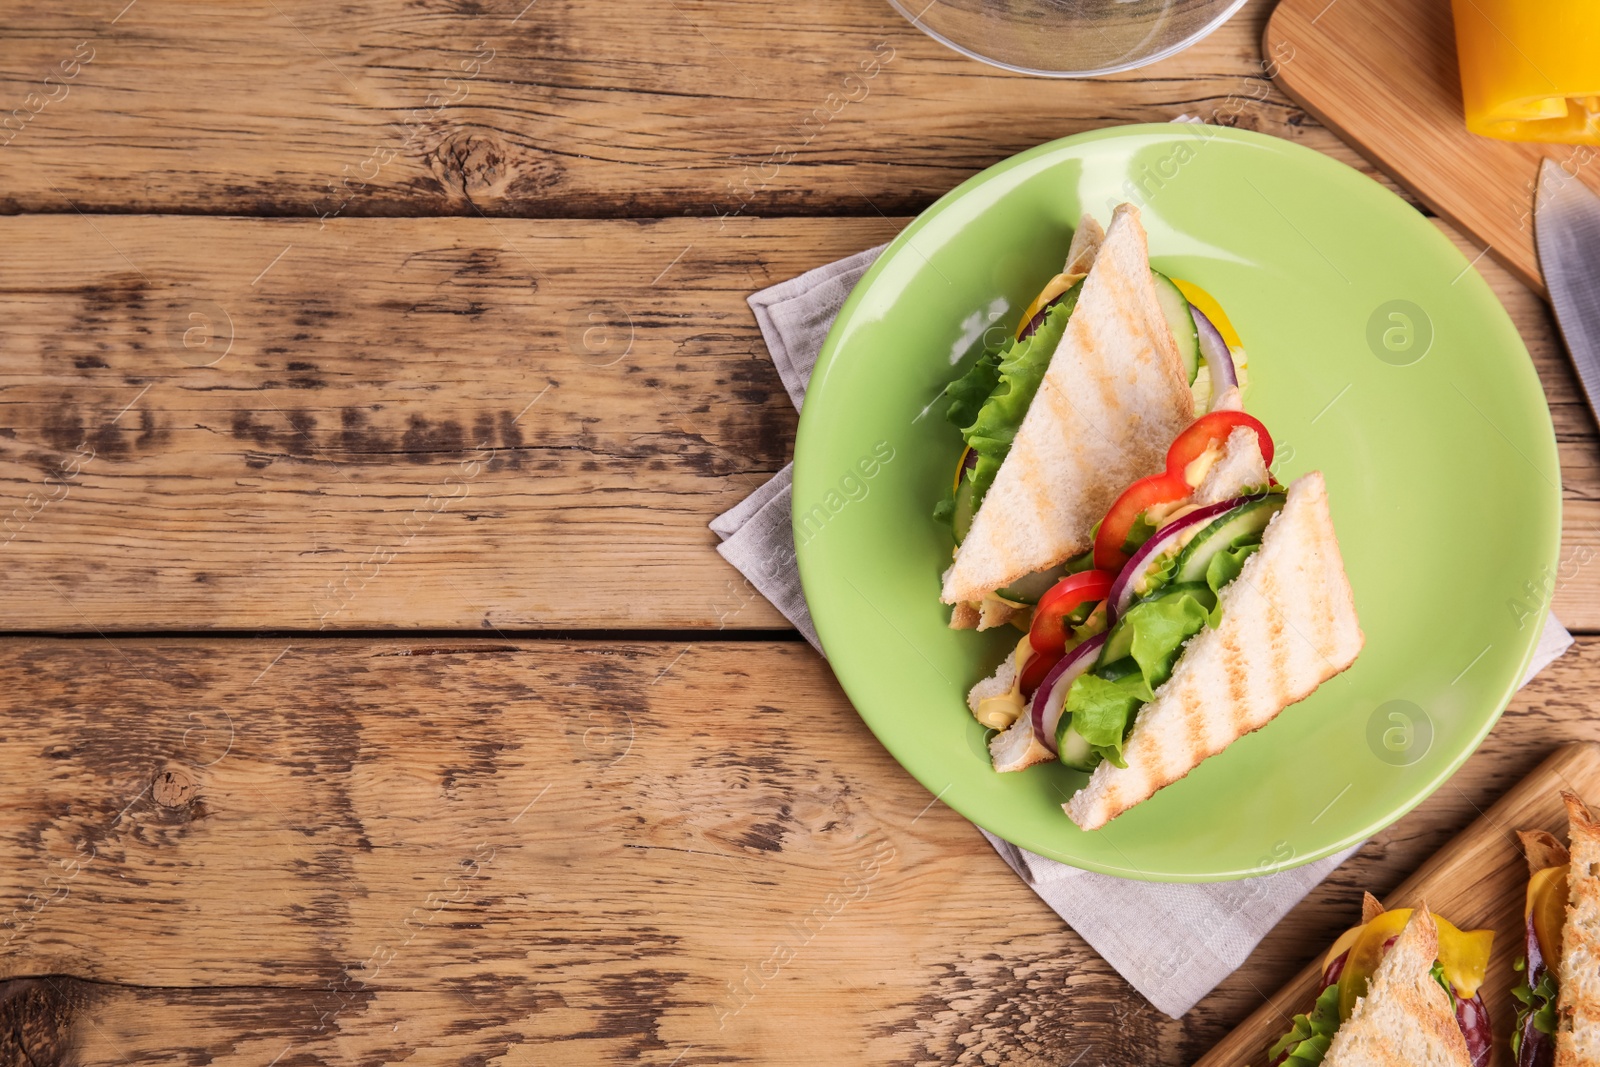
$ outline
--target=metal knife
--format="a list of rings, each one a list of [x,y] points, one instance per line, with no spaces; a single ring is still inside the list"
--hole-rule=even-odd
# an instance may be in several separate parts
[[[1541,164],[1535,210],[1535,237],[1541,268],[1557,320],[1592,413],[1600,422],[1600,196],[1548,157]]]

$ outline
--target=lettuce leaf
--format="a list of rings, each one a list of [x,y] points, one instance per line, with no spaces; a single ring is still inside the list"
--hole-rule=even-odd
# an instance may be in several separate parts
[[[961,427],[964,438],[980,457],[971,475],[977,502],[982,502],[1010,448],[1062,336],[1076,301],[1076,292],[1070,289],[1066,299],[1049,310],[1038,332],[1021,341],[1010,341],[997,355],[995,384],[968,424]],[[960,386],[947,415],[953,421],[968,414],[980,380],[972,377],[989,356],[987,352],[968,374],[951,386]]]
[[[1309,1014],[1294,1015],[1291,1030],[1268,1050],[1268,1064],[1276,1064],[1287,1051],[1284,1067],[1317,1067],[1322,1061],[1341,1022],[1339,1008],[1339,984],[1334,982],[1322,991]]]
[[[1207,625],[1211,612],[1211,605],[1203,604],[1194,593],[1182,592],[1154,600],[1148,600],[1134,605],[1123,618],[1133,629],[1131,656],[1138,665],[1145,683],[1144,700],[1152,699],[1154,691],[1169,678],[1184,643]]]
[[[942,394],[950,400],[945,417],[960,429],[972,423],[1000,380],[1001,349],[991,349],[984,352],[967,372],[947,385]],[[953,528],[956,504],[953,484],[934,507],[933,516],[935,520]]]
[[[1146,512],[1140,512],[1131,525],[1121,550],[1128,556],[1134,555],[1148,540],[1159,527],[1155,524],[1149,521]]]
[[[1246,560],[1261,548],[1261,543],[1259,535],[1238,539],[1231,546],[1217,552],[1207,564],[1205,579],[1207,586],[1219,597],[1208,618],[1208,624],[1214,628],[1221,624],[1223,609],[1219,598],[1222,589],[1237,578]]]
[[[1513,996],[1519,1002],[1511,1038],[1511,1046],[1514,1059],[1520,1060],[1521,1046],[1527,1019],[1531,1013],[1535,1029],[1541,1033],[1553,1037],[1556,1031],[1556,1012],[1558,989],[1555,978],[1549,969],[1544,969],[1537,985],[1530,988],[1527,979],[1511,990]],[[1514,965],[1515,971],[1526,972],[1527,964],[1526,958],[1519,958]]]
[[[1145,576],[1145,597],[1153,596],[1166,586],[1170,584],[1176,573],[1178,552],[1168,552],[1157,557],[1151,564]]]
[[[1069,688],[1065,706],[1072,725],[1091,747],[1119,767],[1124,766],[1123,743],[1139,706],[1153,698],[1154,691],[1169,678],[1185,641],[1205,627],[1212,613],[1205,590],[1194,588],[1135,604],[1117,625],[1133,627],[1129,668],[1109,666],[1080,675]]]
[[[1236,578],[1242,570],[1245,561],[1261,547],[1261,539],[1257,536],[1249,540],[1236,541],[1233,545],[1217,552],[1207,564],[1205,580],[1209,588],[1215,593],[1220,593],[1222,589]]]
[[[1450,1001],[1452,1012],[1456,1011],[1458,1004],[1458,998],[1453,986],[1445,975],[1443,963],[1436,959],[1430,969],[1430,976],[1444,989]]]
[[[1001,348],[986,350],[969,370],[946,387],[943,394],[951,400],[946,413],[946,419],[962,430],[972,424],[1000,380]]]
[[[1073,681],[1067,695],[1066,710],[1069,714],[1062,717],[1062,730],[1069,723],[1095,751],[1119,767],[1127,766],[1121,753],[1127,726],[1139,706],[1144,702],[1145,681],[1141,674],[1135,671],[1117,680],[1109,680],[1092,672],[1086,672]]]

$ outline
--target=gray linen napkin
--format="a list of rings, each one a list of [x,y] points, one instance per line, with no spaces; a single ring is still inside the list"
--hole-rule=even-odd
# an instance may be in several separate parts
[[[1019,848],[980,829],[1002,858],[1053,910],[1160,1011],[1177,1019],[1244,961],[1264,935],[1356,848],[1283,872],[1242,881],[1208,884],[1169,884],[1132,881],[1078,869]],[[885,246],[878,246],[756,293],[748,299],[784,385],[798,409],[827,332],[850,292]],[[820,653],[821,649],[795,567],[791,519],[792,463],[709,526],[723,540],[717,550],[789,619]],[[1550,615],[1524,684],[1573,644],[1570,634]]]

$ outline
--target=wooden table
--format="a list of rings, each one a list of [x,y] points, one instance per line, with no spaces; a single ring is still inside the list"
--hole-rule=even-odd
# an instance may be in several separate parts
[[[1258,63],[1266,0],[1187,53],[1139,72],[1088,82],[1043,82],[981,67],[920,36],[879,0],[792,6],[725,0],[623,6],[600,0],[198,3],[186,0],[74,0],[5,7],[0,169],[0,565],[0,700],[0,1064],[625,1063],[1187,1063],[1349,921],[1357,888],[1388,889],[1562,740],[1600,737],[1586,694],[1600,675],[1600,476],[1595,433],[1541,303],[1487,259],[1478,262],[1526,337],[1552,405],[1564,469],[1566,542],[1553,602],[1579,646],[1529,687],[1458,777],[1312,893],[1241,969],[1181,1022],[1156,1013],[1011,874],[968,823],[932,799],[873,741],[818,658],[717,554],[705,524],[788,461],[797,421],[743,300],[747,292],[881,240],[962,178],[1028,145],[1108,124],[1195,114],[1287,137],[1368,168],[1275,90]]]

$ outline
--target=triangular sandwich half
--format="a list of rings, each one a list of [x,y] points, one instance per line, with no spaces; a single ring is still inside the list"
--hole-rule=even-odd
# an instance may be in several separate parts
[[[1377,967],[1366,995],[1357,1001],[1349,1019],[1339,1026],[1323,1060],[1323,1067],[1471,1067],[1471,1057],[1448,994],[1431,972],[1439,952],[1437,927],[1425,904],[1415,910],[1394,944]]]
[[[1029,575],[1055,567],[1090,546],[1090,531],[1119,492],[1134,480],[1162,470],[1167,445],[1193,419],[1193,399],[1186,368],[1160,306],[1149,267],[1146,237],[1135,206],[1117,207],[1064,332],[1003,464],[983,499],[943,581],[942,600],[949,604],[978,603],[993,591]]]
[[[1179,778],[1241,737],[1259,728],[1353,663],[1364,643],[1330,515],[1324,478],[1314,471],[1291,484],[1283,506],[1264,531],[1260,547],[1218,597],[1222,621],[1195,634],[1184,647],[1172,675],[1138,711],[1123,751],[1126,767],[1106,760],[1095,767],[1087,784],[1062,807],[1083,830],[1096,829]]]

